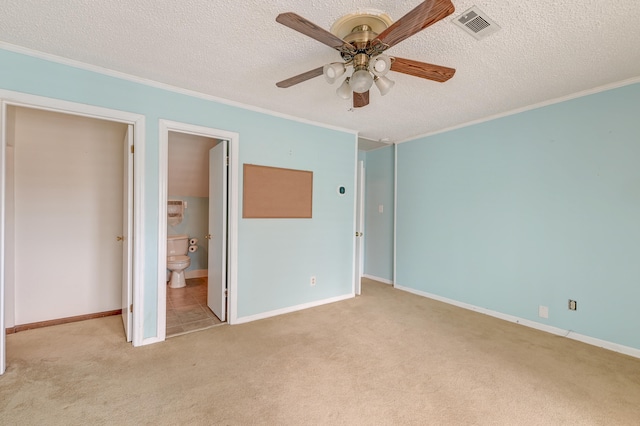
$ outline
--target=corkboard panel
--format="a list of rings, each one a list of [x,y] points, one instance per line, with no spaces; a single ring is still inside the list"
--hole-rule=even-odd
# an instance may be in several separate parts
[[[243,218],[312,218],[313,172],[309,171],[262,166],[250,164],[243,164]]]

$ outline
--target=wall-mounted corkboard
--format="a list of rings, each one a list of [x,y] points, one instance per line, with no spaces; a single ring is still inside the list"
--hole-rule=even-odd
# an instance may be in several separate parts
[[[313,172],[309,171],[271,167],[248,164],[243,164],[243,218],[312,218]]]

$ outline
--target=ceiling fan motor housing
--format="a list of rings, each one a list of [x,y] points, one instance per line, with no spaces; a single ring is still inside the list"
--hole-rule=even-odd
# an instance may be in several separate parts
[[[344,37],[344,40],[356,48],[356,53],[342,52],[343,61],[353,64],[354,70],[350,84],[353,91],[357,93],[364,93],[368,91],[374,83],[374,79],[371,75],[370,72],[379,77],[384,76],[390,67],[390,59],[385,55],[380,55],[377,49],[371,47],[371,42],[377,38],[378,34],[368,24],[361,24],[354,27],[350,33]]]

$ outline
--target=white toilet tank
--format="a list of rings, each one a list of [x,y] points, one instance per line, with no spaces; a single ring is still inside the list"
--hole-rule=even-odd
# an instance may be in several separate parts
[[[189,243],[189,236],[185,234],[178,234],[176,235],[169,235],[167,238],[167,256],[187,255],[188,251]]]

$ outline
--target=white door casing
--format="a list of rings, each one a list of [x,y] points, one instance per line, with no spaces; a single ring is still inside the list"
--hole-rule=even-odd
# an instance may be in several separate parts
[[[227,221],[227,141],[223,140],[209,151],[209,229],[207,237],[208,241],[208,291],[207,302],[209,307],[222,322],[226,321],[226,286]]]
[[[227,275],[227,285],[228,289],[226,310],[227,322],[234,325],[237,320],[237,284],[238,228],[239,194],[239,150],[240,140],[238,133],[186,123],[159,119],[160,135],[159,164],[159,202],[158,209],[159,213],[158,242],[158,281],[157,286],[158,306],[157,328],[158,332],[157,341],[164,340],[166,336],[166,258],[168,179],[168,140],[170,131],[186,133],[228,141],[227,149],[229,158],[227,200],[228,205],[227,222]]]
[[[132,317],[132,313],[130,309],[132,305],[132,260],[133,244],[132,240],[133,234],[132,230],[133,222],[133,154],[132,150],[133,146],[133,126],[129,123],[123,142],[123,169],[124,173],[123,180],[123,229],[120,239],[123,245],[122,250],[122,318],[127,342],[131,342]]]
[[[5,346],[6,348],[5,315],[5,282],[4,278],[5,274],[5,204],[6,166],[5,161],[7,141],[6,140],[6,121],[7,105],[3,100],[0,104],[0,136],[1,140],[0,159],[0,254],[0,375],[4,374],[6,367]]]
[[[356,295],[361,295],[361,280],[363,271],[364,223],[364,162],[359,160],[357,168],[356,211],[356,232],[355,249],[356,247],[355,262],[354,291]]]

